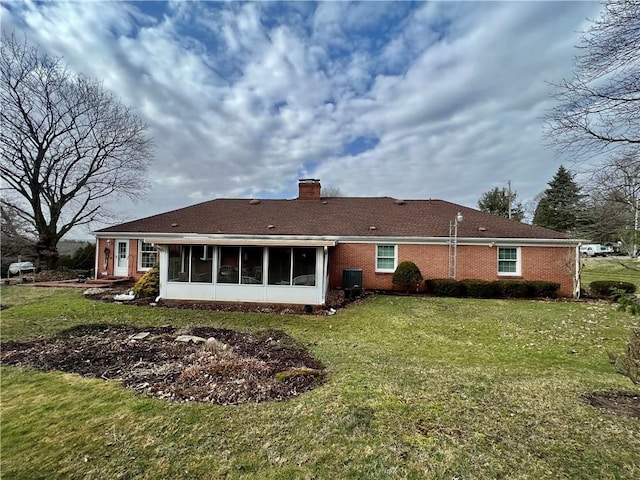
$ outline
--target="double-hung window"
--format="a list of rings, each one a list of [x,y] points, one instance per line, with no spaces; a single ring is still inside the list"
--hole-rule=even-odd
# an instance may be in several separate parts
[[[376,245],[376,271],[381,272],[394,272],[397,265],[397,245]]]
[[[157,262],[157,251],[152,243],[140,241],[139,246],[139,271],[147,270],[153,267]]]
[[[498,274],[508,276],[517,276],[521,275],[521,253],[519,247],[498,247]]]

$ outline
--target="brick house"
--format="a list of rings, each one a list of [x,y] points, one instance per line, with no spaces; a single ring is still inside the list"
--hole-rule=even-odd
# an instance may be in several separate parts
[[[96,277],[129,277],[136,279],[157,262],[160,266],[160,294],[162,298],[247,302],[263,302],[323,305],[329,288],[341,288],[346,271],[360,275],[363,289],[392,290],[392,274],[400,261],[411,260],[417,265],[425,279],[449,277],[490,280],[504,279],[546,280],[561,283],[560,295],[571,296],[579,289],[578,262],[578,241],[558,232],[499,217],[441,200],[400,200],[387,197],[322,197],[319,179],[301,179],[299,185],[299,197],[291,200],[218,199],[106,228],[96,231]]]

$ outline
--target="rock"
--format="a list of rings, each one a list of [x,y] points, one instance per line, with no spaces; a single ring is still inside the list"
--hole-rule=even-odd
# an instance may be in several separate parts
[[[174,339],[176,340],[174,341],[183,342],[190,342],[190,341],[194,343],[203,343],[207,341],[205,338],[193,335],[180,335]]]
[[[218,340],[214,337],[209,337],[211,338],[207,338],[206,343],[207,348],[212,351],[225,351],[230,350],[230,346],[227,344]]]
[[[128,293],[130,294],[123,294],[115,295],[114,298],[115,301],[130,301],[135,299],[135,294],[133,294],[133,292]]]
[[[89,288],[85,290],[84,289],[83,295],[87,296],[88,295],[99,295],[104,293],[108,289],[100,288]]]
[[[141,332],[131,336],[132,341],[133,340],[141,340],[149,336],[150,334],[150,332]]]

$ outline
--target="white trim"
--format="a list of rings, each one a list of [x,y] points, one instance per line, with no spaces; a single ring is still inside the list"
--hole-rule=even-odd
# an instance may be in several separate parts
[[[470,246],[512,246],[515,244],[522,246],[553,247],[565,247],[569,246],[573,247],[579,244],[580,241],[575,239],[549,239],[527,238],[464,238],[458,237],[457,246],[463,245]],[[417,245],[449,245],[449,237],[439,237],[340,237],[337,241],[338,244],[342,243],[359,244],[394,244]]]
[[[206,244],[229,245],[248,245],[333,246],[343,243],[394,244],[424,244],[447,245],[449,241],[448,237],[364,236],[321,236],[299,235],[225,235],[186,233],[182,234],[168,233],[120,232],[93,232],[97,238],[141,238],[148,242],[157,243]],[[583,240],[577,239],[552,238],[548,239],[540,238],[472,237],[458,237],[458,245],[477,245],[494,246],[511,245],[515,244],[523,246],[530,245],[547,247],[576,246]]]
[[[501,245],[496,249],[497,263],[497,272],[498,276],[507,277],[511,276],[514,277],[514,276],[518,277],[522,275],[522,255],[520,246],[510,245]],[[500,272],[500,265],[499,267],[500,258],[499,254],[501,248],[511,248],[516,250],[516,261],[515,259],[516,271],[514,272]],[[504,259],[501,261],[505,261]]]
[[[335,246],[336,241],[312,240],[280,239],[259,239],[255,238],[233,239],[213,239],[205,237],[163,238],[155,238],[147,236],[144,240],[150,243],[167,244],[181,244],[185,245],[189,244],[208,245],[233,246],[303,246],[312,247]]]
[[[113,274],[115,276],[119,276],[126,277],[130,276],[129,268],[130,260],[130,256],[129,239],[117,239],[114,243],[114,248],[113,263],[114,261]],[[124,255],[125,266],[123,267],[120,266],[120,252],[119,245],[125,244],[125,257]]]
[[[236,283],[230,284],[218,283],[215,274],[212,283],[184,282],[168,282],[168,249],[161,246],[159,250],[160,260],[160,294],[162,298],[171,299],[207,300],[218,301],[251,302],[282,303],[321,305],[325,303],[326,282],[325,267],[327,260],[328,248],[315,247],[316,254],[315,269],[315,285],[271,285],[267,284],[268,268],[268,253],[266,247],[263,252],[263,284],[250,284]],[[214,251],[214,261],[217,263],[219,253],[217,247]],[[291,264],[291,273],[294,268]]]
[[[151,269],[153,267],[142,267],[142,253],[143,255],[142,244],[144,243],[148,243],[152,245],[153,245],[153,242],[148,242],[143,239],[138,239],[137,271],[144,272],[145,272]],[[157,247],[156,250],[156,264],[159,258]]]
[[[99,257],[99,245],[100,241],[96,240],[95,248],[95,252],[94,273],[94,279],[98,279]]]
[[[375,249],[375,272],[386,273],[393,273],[397,267],[398,259],[398,245],[389,243],[379,243],[381,244],[376,244]],[[392,269],[384,269],[378,267],[378,257],[379,259],[378,251],[379,247],[394,247],[394,261]],[[390,258],[388,257],[382,257],[385,258]]]

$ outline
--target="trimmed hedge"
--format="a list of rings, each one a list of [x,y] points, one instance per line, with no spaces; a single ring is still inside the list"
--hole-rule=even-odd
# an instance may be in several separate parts
[[[557,296],[560,284],[555,282],[543,281],[501,280],[490,281],[474,279],[467,279],[459,281],[448,278],[443,279],[429,279],[425,281],[428,292],[436,296],[459,297],[482,298],[553,298]]]
[[[629,294],[635,293],[636,287],[633,283],[621,281],[612,281],[605,280],[601,281],[594,281],[589,284],[589,292],[592,296],[602,298],[608,298],[614,296],[619,291]]]
[[[464,287],[460,283],[453,279],[447,278],[442,278],[438,279],[429,279],[424,281],[429,292],[437,296],[454,297],[459,297],[464,295]]]
[[[500,294],[498,286],[494,282],[490,281],[474,279],[464,279],[459,282],[461,285],[464,292],[463,296],[474,298],[497,298]]]

